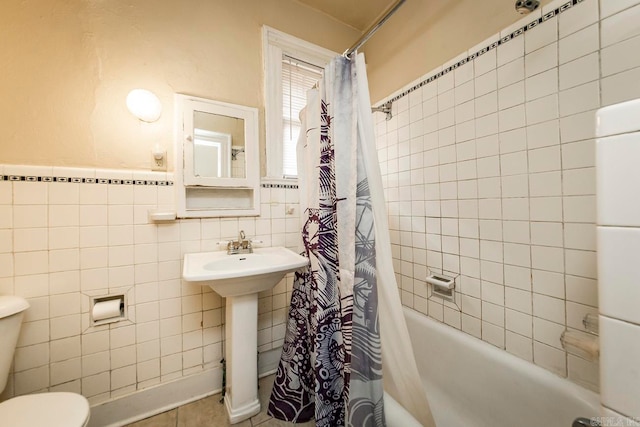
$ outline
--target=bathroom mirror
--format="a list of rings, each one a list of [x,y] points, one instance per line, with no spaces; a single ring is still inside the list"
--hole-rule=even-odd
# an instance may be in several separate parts
[[[201,111],[194,111],[194,126],[193,149],[191,154],[193,158],[194,176],[208,178],[246,178],[244,123],[244,119],[219,115]]]
[[[258,215],[259,204],[258,117],[257,109],[184,95],[176,95],[176,133],[175,137],[176,167],[175,180],[178,204],[178,217],[204,217]]]

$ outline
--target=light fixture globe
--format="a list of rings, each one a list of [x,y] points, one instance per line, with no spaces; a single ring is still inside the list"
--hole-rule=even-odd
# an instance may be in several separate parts
[[[127,107],[130,112],[139,119],[146,122],[154,122],[158,120],[162,111],[162,106],[158,97],[153,93],[144,89],[134,89],[127,95],[126,102]]]

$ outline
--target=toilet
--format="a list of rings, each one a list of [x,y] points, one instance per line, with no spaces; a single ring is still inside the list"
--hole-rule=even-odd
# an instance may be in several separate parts
[[[15,397],[0,403],[0,425],[15,427],[86,427],[89,421],[90,409],[87,399],[79,394],[66,392],[49,392]],[[0,393],[5,389],[10,370],[24,312],[29,306],[28,302],[21,297],[13,296],[0,296]]]

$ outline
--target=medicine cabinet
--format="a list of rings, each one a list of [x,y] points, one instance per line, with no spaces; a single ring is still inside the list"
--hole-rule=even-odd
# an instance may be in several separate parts
[[[259,215],[259,163],[258,112],[255,108],[220,102],[176,93],[175,100],[175,149],[176,157],[175,180],[178,217],[190,218],[199,217],[249,216]]]

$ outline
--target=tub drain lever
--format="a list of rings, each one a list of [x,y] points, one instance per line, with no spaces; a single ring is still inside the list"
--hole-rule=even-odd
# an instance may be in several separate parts
[[[582,417],[575,419],[572,424],[572,427],[601,427],[602,425],[601,423],[594,419],[590,419]]]

